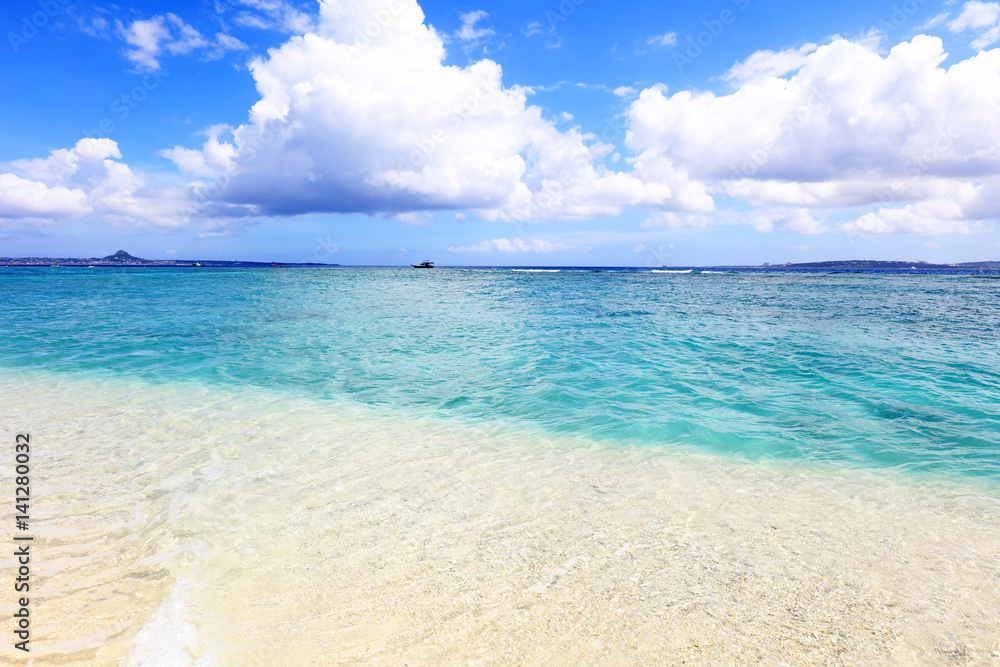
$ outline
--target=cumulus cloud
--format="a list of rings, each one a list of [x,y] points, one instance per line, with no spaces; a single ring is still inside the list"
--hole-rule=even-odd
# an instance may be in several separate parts
[[[948,174],[963,170],[995,171],[1000,165],[1000,145],[983,145],[982,138],[1000,133],[1000,117],[991,112],[1000,100],[1000,53],[986,53],[943,70],[939,65],[946,55],[938,38],[922,36],[897,46],[885,57],[843,39],[817,49],[791,79],[772,77],[747,82],[728,96],[682,91],[668,97],[661,88],[647,88],[629,110],[628,145],[640,153],[664,156],[688,166],[696,177],[725,180],[735,175],[801,182],[811,182],[877,174],[905,174],[915,163],[923,173]],[[922,159],[927,152],[937,153],[933,161]],[[946,145],[940,145],[941,134],[946,134]]]
[[[144,177],[135,173],[125,164],[119,161],[121,154],[116,143],[109,139],[84,138],[72,148],[52,151],[48,158],[26,159],[0,164],[0,218],[26,220],[43,223],[61,219],[91,215],[100,215],[107,218],[165,226],[178,226],[186,223],[193,209],[186,190],[179,188],[160,188],[148,186]]]
[[[718,96],[710,92],[679,91],[670,96],[662,86],[645,89],[630,107],[626,143],[642,160],[666,159],[698,180],[709,182],[728,196],[761,207],[773,206],[823,212],[835,207],[859,207],[879,203],[886,209],[930,199],[947,198],[959,207],[981,201],[980,210],[998,213],[991,195],[1000,172],[1000,70],[1000,51],[986,51],[946,69],[940,66],[946,55],[938,37],[918,36],[893,48],[886,56],[841,38],[813,50],[811,45],[785,58],[769,52],[758,58],[752,56],[730,75],[739,85],[733,94]],[[878,224],[869,220],[869,230],[927,233],[934,223],[947,232],[961,230],[941,216],[923,216],[924,224],[905,224],[897,216],[890,225],[887,212]],[[811,233],[823,228],[815,214],[780,223],[790,230]],[[973,200],[970,190],[973,181],[983,184],[984,191]],[[797,72],[786,79],[777,75],[791,62]],[[770,224],[765,221],[754,225],[766,231]]]
[[[57,185],[51,187],[43,182],[25,179],[11,173],[1,173],[0,178],[0,218],[40,218],[44,220],[80,215],[88,211],[86,194],[80,190]]]
[[[290,215],[323,212],[397,212],[471,209],[484,219],[530,222],[614,215],[630,204],[670,209],[710,210],[714,204],[704,188],[666,158],[638,159],[630,172],[610,171],[600,164],[613,147],[575,128],[562,132],[542,116],[541,108],[527,104],[527,89],[503,86],[500,65],[484,59],[464,67],[442,65],[445,53],[442,37],[426,24],[416,0],[399,0],[392,14],[378,3],[357,1],[323,2],[317,32],[295,37],[249,65],[262,99],[251,108],[249,123],[214,132],[199,150],[179,146],[162,153],[194,177],[219,179],[214,188],[202,190],[232,213],[241,206],[251,213]]]
[[[910,234],[937,235],[944,234],[966,234],[979,229],[979,224],[963,219],[963,212],[957,202],[948,199],[926,201],[897,208],[882,208],[864,215],[843,225],[843,230],[850,233],[867,236],[905,233]]]
[[[546,241],[541,239],[535,239],[528,241],[517,238],[511,240],[504,238],[497,238],[471,246],[449,247],[448,252],[483,253],[497,252],[510,253],[522,253],[526,252],[545,253],[573,250],[577,249],[572,246]]]

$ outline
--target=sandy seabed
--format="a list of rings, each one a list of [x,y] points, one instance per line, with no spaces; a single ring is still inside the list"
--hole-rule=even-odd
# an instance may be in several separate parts
[[[841,664],[1000,665],[1000,492],[996,484],[924,479],[817,465],[745,461],[667,449],[632,449],[388,414],[255,392],[36,376],[0,380],[2,438],[32,433],[32,655],[35,665],[462,665]],[[15,664],[27,663],[6,631],[2,656]],[[10,584],[4,584],[0,615],[9,619],[14,607]],[[16,565],[5,547],[1,581],[12,582]],[[13,508],[9,509],[0,539],[12,545]]]

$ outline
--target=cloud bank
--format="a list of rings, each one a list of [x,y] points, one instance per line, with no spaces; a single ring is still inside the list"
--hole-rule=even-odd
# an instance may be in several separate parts
[[[639,92],[622,85],[614,92],[626,101],[622,134],[603,141],[577,128],[561,130],[529,101],[530,89],[504,84],[500,65],[486,58],[464,66],[446,65],[446,38],[427,24],[416,0],[327,0],[315,17],[292,16],[302,32],[248,65],[259,96],[242,125],[209,127],[201,146],[172,146],[159,152],[188,177],[186,188],[154,188],[124,163],[115,141],[87,138],[46,158],[0,164],[0,217],[45,222],[94,214],[172,227],[208,219],[216,228],[241,217],[355,213],[409,216],[443,210],[468,211],[481,219],[528,223],[616,216],[629,206],[650,211],[645,227],[667,229],[744,223],[762,232],[820,233],[833,229],[855,234],[959,234],[980,231],[1000,215],[1000,50],[983,50],[948,67],[941,39],[920,34],[882,54],[871,44],[840,39],[779,51],[760,51],[735,64],[723,78],[733,87],[726,94],[653,85]],[[213,43],[176,16],[169,14],[121,27],[136,67],[156,69],[159,56],[209,49]],[[982,39],[1000,22],[1000,4],[972,1],[942,27],[956,34],[972,30]],[[485,11],[473,10],[462,15],[462,27],[450,38],[465,44],[489,35]],[[496,238],[476,251],[539,250]]]
[[[896,46],[885,57],[861,45],[840,38],[805,55],[802,51],[778,53],[760,52],[731,70],[732,78],[742,81],[732,94],[719,96],[709,92],[680,91],[671,95],[663,86],[647,88],[630,107],[626,145],[639,156],[637,160],[667,159],[700,181],[713,184],[713,189],[755,207],[795,207],[818,213],[880,204],[877,225],[871,219],[847,223],[843,229],[859,233],[957,233],[971,230],[976,220],[997,217],[996,194],[1000,172],[1000,75],[1000,50],[985,51],[945,69],[940,65],[946,57],[940,38],[921,35]],[[789,67],[796,71],[787,78],[766,73]]]
[[[0,163],[0,220],[45,224],[62,219],[95,215],[116,222],[168,227],[185,226],[194,210],[189,191],[179,187],[167,188],[149,186],[144,175],[134,173],[128,166],[118,160],[122,157],[116,142],[109,139],[80,139],[73,148],[52,151],[49,157]]]

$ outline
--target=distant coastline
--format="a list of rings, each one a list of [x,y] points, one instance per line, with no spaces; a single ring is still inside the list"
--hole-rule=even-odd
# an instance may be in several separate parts
[[[74,258],[28,257],[22,258],[0,257],[0,266],[49,267],[53,266],[78,267],[239,267],[339,267],[339,264],[305,263],[263,262],[232,260],[190,260],[180,259],[154,260],[135,257],[122,249],[113,254],[102,258]]]
[[[944,264],[921,261],[873,260],[832,260],[815,262],[753,265],[695,265],[648,267],[620,266],[542,266],[522,267],[518,265],[504,266],[443,266],[439,268],[482,268],[486,269],[519,268],[564,270],[591,269],[633,271],[647,271],[661,269],[680,272],[771,272],[775,271],[792,272],[922,272],[991,273],[1000,272],[1000,261],[985,261]],[[147,259],[133,256],[122,249],[114,254],[99,258],[0,257],[0,266],[19,267],[225,267],[235,268],[276,267],[282,268],[311,267],[323,268],[344,267],[340,264],[269,262],[234,260]]]
[[[1000,272],[1000,261],[985,261],[948,264],[931,263],[923,261],[867,260],[832,260],[816,262],[751,265],[727,266],[665,266],[660,268],[672,270],[718,271],[765,272],[775,271],[804,272],[959,272],[963,273],[978,272]]]

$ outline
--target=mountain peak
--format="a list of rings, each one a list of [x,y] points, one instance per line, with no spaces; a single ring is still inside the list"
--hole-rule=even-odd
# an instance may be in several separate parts
[[[111,255],[102,258],[109,261],[117,261],[121,262],[128,261],[143,261],[141,258],[135,257],[131,255],[127,252],[122,249]]]

